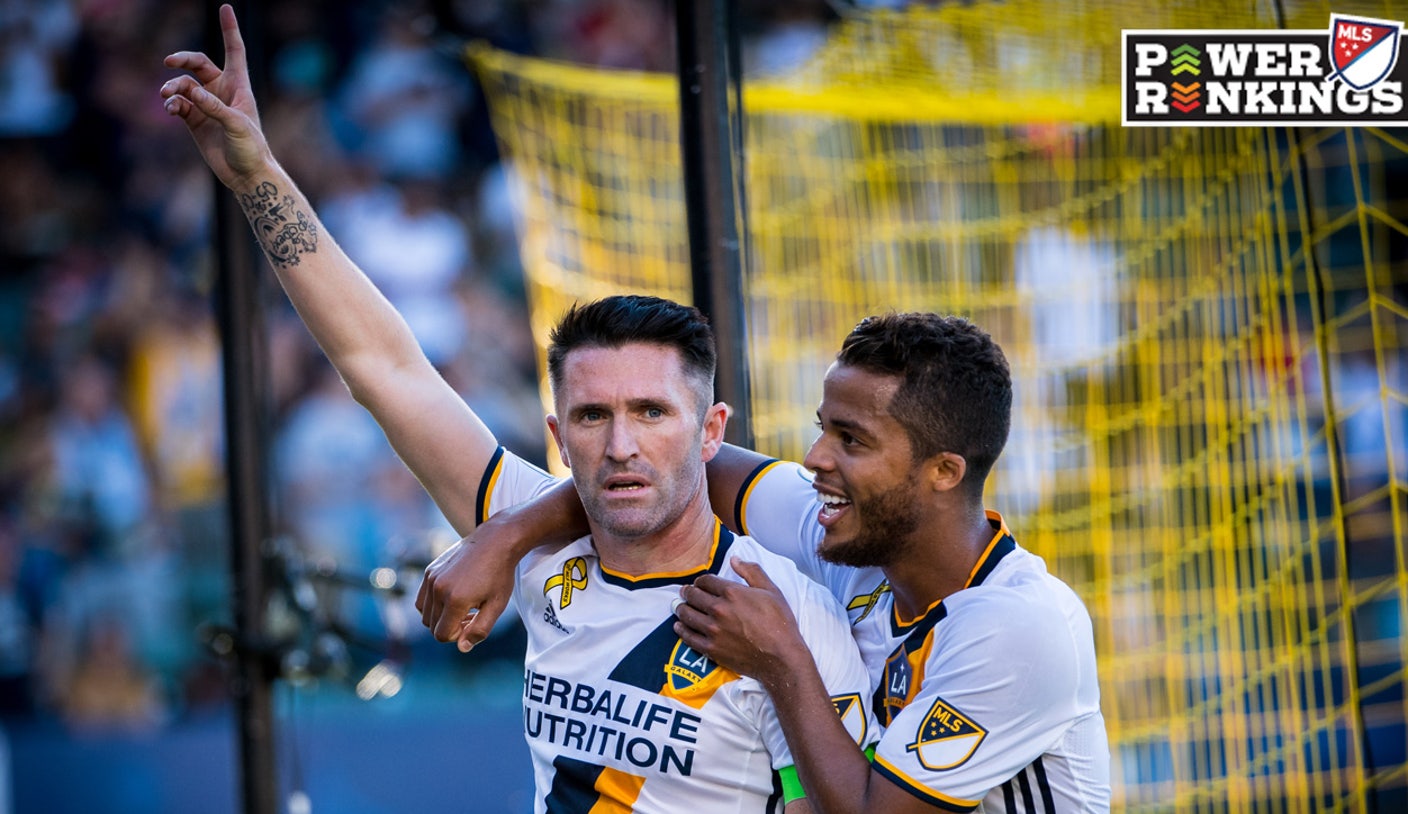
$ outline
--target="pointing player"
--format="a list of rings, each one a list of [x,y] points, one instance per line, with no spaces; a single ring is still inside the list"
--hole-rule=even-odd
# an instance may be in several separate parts
[[[926,314],[893,314],[865,319],[850,333],[824,381],[817,439],[801,468],[727,445],[708,467],[713,500],[734,527],[794,561],[847,606],[856,640],[872,676],[872,708],[885,730],[870,764],[824,710],[827,702],[791,613],[778,601],[769,566],[735,563],[749,587],[704,576],[683,590],[677,631],[688,645],[763,683],[776,704],[813,810],[891,813],[980,810],[987,812],[1099,812],[1109,808],[1109,752],[1101,713],[1091,623],[1078,597],[1033,555],[1018,546],[999,515],[983,508],[983,482],[1007,440],[1012,388],[1006,359],[988,335],[964,319]],[[420,595],[437,599],[430,619],[441,639],[467,636],[445,628],[472,606],[497,614],[491,598],[502,589],[504,563],[526,548],[521,531],[572,516],[558,491],[521,508],[513,524],[496,525],[480,544],[453,549],[430,567]],[[477,620],[469,639],[479,639],[491,620]]]
[[[709,509],[704,466],[721,445],[728,408],[712,399],[715,355],[712,333],[698,311],[654,297],[614,297],[572,309],[556,327],[548,355],[556,413],[547,420],[564,463],[574,468],[576,491],[586,509],[590,536],[537,549],[519,564],[513,599],[529,633],[524,692],[525,730],[534,762],[537,811],[768,811],[806,812],[808,803],[782,791],[799,789],[773,703],[758,681],[741,677],[683,644],[674,628],[678,589],[703,574],[736,579],[732,558],[765,563],[820,661],[815,666],[836,698],[827,714],[855,734],[850,749],[871,743],[874,727],[862,700],[869,681],[838,603],[786,561],[723,527]],[[462,534],[493,512],[545,490],[555,479],[506,451],[427,361],[403,319],[326,233],[304,196],[273,158],[260,128],[234,12],[227,4],[219,10],[226,51],[224,71],[203,54],[183,51],[167,58],[166,65],[190,72],[162,86],[167,111],[185,121],[211,170],[235,193],[288,296],[356,398],[375,415],[394,447]]]

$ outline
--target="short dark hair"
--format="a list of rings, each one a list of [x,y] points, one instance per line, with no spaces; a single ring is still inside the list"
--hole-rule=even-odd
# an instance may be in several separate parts
[[[966,459],[969,481],[978,492],[1006,443],[1010,425],[1012,395],[1010,369],[1003,352],[990,335],[963,317],[926,313],[892,313],[864,318],[849,334],[836,358],[839,363],[876,373],[901,376],[902,381],[889,406],[889,413],[903,426],[909,438],[915,462],[942,452],[954,452]]]
[[[714,336],[707,318],[696,308],[658,297],[641,295],[613,295],[584,304],[574,304],[552,330],[547,354],[549,375],[555,393],[563,384],[565,358],[571,351],[586,347],[617,348],[629,343],[655,344],[674,348],[680,352],[685,372],[698,378],[703,396],[701,412],[711,403],[717,357]]]

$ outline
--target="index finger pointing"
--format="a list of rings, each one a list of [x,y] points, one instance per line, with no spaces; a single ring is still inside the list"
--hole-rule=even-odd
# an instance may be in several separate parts
[[[225,50],[224,69],[242,74],[247,73],[246,53],[240,30],[232,6],[227,3],[220,6],[219,15]]]

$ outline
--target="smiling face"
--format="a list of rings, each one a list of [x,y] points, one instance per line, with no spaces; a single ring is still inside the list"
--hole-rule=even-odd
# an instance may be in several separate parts
[[[707,406],[711,383],[699,382],[699,375],[687,373],[679,349],[654,343],[629,343],[614,347],[588,346],[572,349],[563,360],[561,382],[555,393],[556,416],[549,416],[548,423],[564,463],[572,469],[575,484],[599,542],[638,540],[660,532],[683,515],[692,500],[706,500],[704,465],[722,443],[724,405]]]
[[[821,433],[804,459],[804,466],[816,473],[814,485],[823,506],[818,519],[825,532],[818,552],[827,561],[860,567],[889,565],[901,559],[913,544],[914,534],[921,525],[920,487],[908,437],[902,425],[889,412],[889,406],[900,385],[900,376],[881,374],[837,363],[832,365],[825,378],[818,416]]]

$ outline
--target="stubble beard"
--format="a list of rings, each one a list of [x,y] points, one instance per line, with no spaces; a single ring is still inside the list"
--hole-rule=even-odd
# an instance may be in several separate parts
[[[645,538],[660,532],[679,518],[688,502],[687,486],[693,473],[688,459],[678,468],[662,480],[657,472],[646,473],[657,497],[651,504],[619,510],[609,510],[604,499],[605,488],[590,495],[580,495],[587,515],[600,530],[619,539],[630,540]],[[601,480],[613,473],[603,473],[597,480]]]
[[[906,488],[890,491],[863,503],[855,502],[851,508],[859,522],[860,530],[852,540],[827,547],[824,539],[818,552],[823,560],[835,564],[856,567],[885,567],[901,560],[913,546],[913,537],[919,526],[919,520],[913,509],[916,489],[911,485]]]

